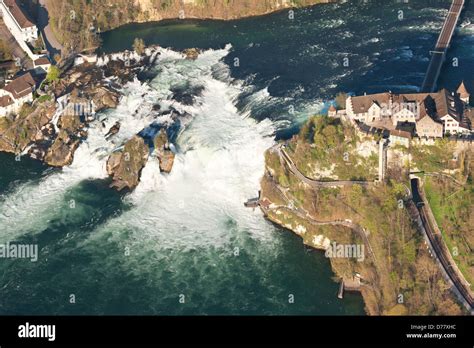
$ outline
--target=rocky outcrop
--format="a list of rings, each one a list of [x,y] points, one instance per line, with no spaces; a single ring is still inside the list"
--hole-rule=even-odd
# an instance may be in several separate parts
[[[105,68],[104,73],[104,77],[112,77],[118,80],[121,84],[132,81],[135,75],[133,72],[136,68],[141,66],[136,60],[124,58],[126,61],[118,60],[113,60],[108,63]]]
[[[111,137],[119,132],[121,124],[117,121],[109,130],[105,136],[106,139],[110,139]]]
[[[160,167],[161,172],[170,173],[174,164],[175,154],[171,151],[169,141],[165,130],[161,129],[154,139],[155,154],[159,161]]]
[[[2,119],[0,123],[0,151],[22,154],[27,152],[32,158],[43,161],[50,166],[61,167],[71,164],[76,150],[83,139],[87,137],[87,124],[95,119],[95,114],[105,109],[114,108],[118,105],[121,95],[118,91],[120,85],[117,81],[128,81],[136,76],[135,70],[139,65],[139,61],[129,66],[123,62],[118,61],[102,66],[78,66],[70,68],[61,74],[61,78],[43,87],[39,92],[45,96],[50,96],[46,100],[36,99],[31,105],[25,104],[17,116]],[[114,82],[104,79],[105,71],[116,74]],[[120,125],[116,124],[107,135],[107,139],[119,131]]]
[[[45,155],[44,160],[48,165],[56,167],[61,167],[69,165],[72,163],[75,150],[76,150],[79,145],[80,141],[77,137],[72,136],[65,130],[60,130],[60,131],[54,142]]]
[[[149,148],[145,143],[144,139],[136,135],[126,143],[123,149],[112,154],[107,161],[107,173],[111,176],[113,181],[110,186],[120,191],[124,189],[133,190],[139,183],[141,172],[147,162],[149,154]]]
[[[196,60],[199,56],[200,52],[201,51],[195,48],[189,48],[187,49],[186,49],[182,52],[185,54],[186,58],[187,59],[192,60]]]
[[[47,141],[51,137],[50,130],[47,126],[51,121],[56,110],[54,103],[50,102],[46,102],[35,107],[32,107],[25,105],[19,115],[12,121],[7,121],[0,130],[0,151],[14,153],[18,154],[22,152],[33,142],[46,139]]]
[[[120,93],[113,88],[110,84],[104,81],[104,72],[100,67],[94,66],[89,66],[85,69],[84,66],[78,66],[71,69],[63,74],[61,80],[55,83],[52,89],[53,94],[57,97],[67,94],[71,95],[70,103],[75,103],[79,105],[88,105],[92,102],[95,113],[107,108],[115,108],[118,104],[120,100]],[[119,74],[124,80],[126,75],[129,79],[133,79],[134,74],[128,69],[123,66],[124,70]],[[104,67],[106,71],[111,68],[107,67]],[[117,73],[114,69],[112,73]]]
[[[71,164],[74,158],[74,154],[82,139],[87,136],[86,123],[82,118],[74,114],[72,110],[68,110],[59,118],[58,123],[59,133],[52,144],[49,148],[44,158],[44,162],[51,166],[58,167],[66,166]]]
[[[110,108],[116,108],[120,100],[120,94],[117,92],[107,88],[103,87],[98,87],[90,91],[89,96],[92,101],[96,112],[100,112],[102,110]],[[87,89],[85,92],[89,92]]]
[[[112,178],[112,183],[110,186],[120,191],[125,189],[129,190],[133,190],[139,183],[142,170],[146,164],[149,156],[149,148],[142,137],[136,135],[125,144],[123,150],[117,151],[111,154],[107,162],[107,172]],[[166,130],[162,129],[153,139],[154,147],[154,154],[159,162],[160,171],[166,173],[170,173],[173,167],[175,155],[171,150],[169,140],[167,136]]]
[[[0,151],[20,154],[24,152],[28,149],[28,153],[32,158],[43,161],[52,166],[59,167],[71,164],[73,159],[73,155],[79,144],[81,139],[87,135],[84,124],[80,118],[73,115],[64,114],[59,118],[58,123],[59,132],[57,133],[52,122],[57,109],[56,105],[51,101],[41,103],[37,102],[30,106],[26,104],[18,116],[12,120],[5,118],[0,129]]]

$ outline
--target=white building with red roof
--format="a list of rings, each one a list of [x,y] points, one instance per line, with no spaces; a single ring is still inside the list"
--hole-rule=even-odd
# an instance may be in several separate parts
[[[11,113],[17,112],[20,110],[24,103],[31,102],[33,101],[33,93],[36,88],[36,82],[31,73],[27,73],[15,79],[9,83],[2,89],[0,89],[0,117],[4,117]]]
[[[33,61],[35,70],[38,74],[44,73],[48,73],[51,66],[51,63],[47,56],[43,56]]]
[[[33,22],[31,18],[27,15],[19,5],[16,0],[0,0],[0,9],[2,13],[4,22],[8,28],[16,38],[27,42],[31,42],[35,41],[38,37],[38,30],[36,26]]]
[[[32,43],[38,39],[38,29],[31,18],[29,16],[21,7],[16,0],[0,0],[0,14],[6,26],[18,43],[21,48],[22,48],[32,61],[38,60],[41,56],[33,53],[28,43]]]

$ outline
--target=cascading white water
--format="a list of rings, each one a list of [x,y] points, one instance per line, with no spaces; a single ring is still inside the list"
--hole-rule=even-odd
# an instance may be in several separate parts
[[[123,92],[124,96],[117,108],[98,115],[98,120],[91,124],[88,138],[76,151],[73,164],[35,184],[23,185],[0,202],[0,224],[6,226],[0,238],[7,240],[28,232],[37,232],[47,227],[50,220],[61,215],[63,209],[68,209],[68,202],[63,201],[65,192],[84,180],[106,178],[105,165],[108,155],[128,139],[153,122],[168,123],[173,121],[167,116],[156,119],[152,110],[154,104],[171,105],[176,109],[190,113],[193,121],[180,135],[177,141],[178,153],[172,173],[168,175],[160,175],[157,161],[152,156],[142,173],[141,182],[135,191],[125,199],[133,205],[131,210],[112,220],[91,236],[92,240],[102,231],[126,229],[135,232],[138,239],[146,238],[159,239],[161,244],[172,246],[178,244],[191,247],[210,243],[214,244],[226,241],[226,223],[231,220],[258,236],[264,237],[268,224],[262,219],[261,214],[244,208],[243,203],[247,198],[256,197],[264,165],[264,151],[272,145],[273,124],[268,120],[258,123],[240,114],[234,105],[240,92],[240,83],[231,80],[227,67],[221,60],[231,51],[229,46],[224,49],[204,51],[196,61],[185,60],[183,54],[162,48],[156,67],[158,74],[148,85],[135,81],[126,85]],[[172,88],[183,85],[205,87],[193,106],[183,105],[171,100]],[[103,135],[118,120],[121,124],[120,132],[108,142]]]
[[[127,199],[134,206],[131,210],[112,220],[89,238],[93,240],[113,231],[120,241],[120,231],[132,232],[132,238],[122,243],[138,243],[146,248],[192,248],[222,245],[229,241],[227,222],[235,221],[239,229],[247,231],[257,238],[269,238],[269,226],[258,211],[253,212],[242,205],[246,200],[257,195],[264,168],[264,151],[273,144],[274,125],[268,120],[258,123],[239,114],[234,104],[240,92],[240,85],[229,78],[225,64],[220,61],[229,52],[227,48],[223,50],[205,52],[195,61],[189,61],[173,54],[163,55],[158,63],[160,74],[150,83],[151,87],[163,93],[175,85],[186,83],[205,87],[193,106],[180,106],[193,115],[192,122],[177,140],[179,150],[172,173],[168,175],[160,175],[157,160],[152,157],[144,169],[139,186]]]
[[[2,227],[1,240],[11,240],[19,235],[33,231],[37,232],[47,227],[48,223],[54,218],[62,215],[65,209],[69,209],[70,202],[64,202],[64,195],[66,191],[84,180],[107,178],[105,166],[108,156],[120,145],[154,121],[151,111],[154,104],[159,97],[158,93],[145,84],[135,80],[125,86],[123,92],[124,96],[117,108],[113,110],[109,110],[98,115],[98,120],[93,122],[90,126],[87,140],[82,143],[75,153],[73,163],[59,172],[54,173],[38,182],[28,183],[20,186],[12,193],[0,200],[0,223]],[[109,141],[105,140],[105,135],[110,128],[117,120],[122,126],[120,132]]]

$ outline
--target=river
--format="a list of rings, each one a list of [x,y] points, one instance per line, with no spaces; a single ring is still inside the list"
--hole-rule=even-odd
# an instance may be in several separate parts
[[[306,249],[298,237],[267,222],[260,212],[243,207],[243,201],[256,195],[264,168],[263,152],[278,139],[291,136],[308,116],[324,110],[337,92],[414,91],[421,85],[429,54],[450,4],[441,2],[427,9],[422,0],[403,4],[393,1],[379,7],[374,2],[323,5],[297,10],[292,20],[286,11],[262,17],[225,22],[190,20],[128,25],[103,34],[102,52],[115,52],[130,48],[135,37],[143,38],[147,44],[159,44],[163,49],[147,84],[135,80],[123,88],[124,97],[117,109],[107,111],[102,115],[110,124],[121,121],[120,139],[125,139],[148,125],[152,106],[158,102],[164,107],[171,105],[192,115],[191,121],[175,139],[177,158],[171,175],[160,175],[156,161],[150,160],[143,171],[141,183],[132,194],[120,194],[109,188],[104,169],[105,159],[100,154],[108,145],[93,124],[88,139],[79,147],[72,165],[62,170],[49,169],[24,157],[18,163],[12,155],[0,154],[0,243],[14,242],[39,244],[39,261],[0,259],[0,312],[4,314],[124,314],[339,315],[361,315],[365,313],[362,297],[348,293],[342,301],[337,298],[338,283],[334,282],[329,263],[322,253]],[[459,67],[445,68],[440,84],[452,88],[474,68],[473,31],[467,27],[456,36],[451,53],[460,59]],[[176,50],[189,47],[201,48],[203,52],[196,61],[185,60]],[[182,93],[194,96],[194,103],[180,102],[175,96]],[[474,8],[471,4],[464,16],[472,16]]]

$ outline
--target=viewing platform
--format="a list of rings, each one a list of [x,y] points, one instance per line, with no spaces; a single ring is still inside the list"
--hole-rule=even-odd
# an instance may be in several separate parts
[[[360,291],[361,285],[361,277],[357,272],[354,276],[350,277],[343,277],[343,279],[341,279],[340,285],[338,293],[338,299],[342,299],[344,295],[344,291]]]

